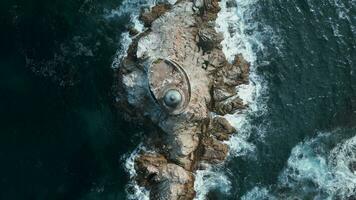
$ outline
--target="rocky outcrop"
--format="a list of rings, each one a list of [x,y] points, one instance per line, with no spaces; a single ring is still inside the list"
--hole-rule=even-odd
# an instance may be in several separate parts
[[[171,5],[169,4],[159,4],[155,6],[150,10],[146,10],[142,12],[140,16],[140,20],[143,21],[145,26],[151,26],[152,22],[162,15],[171,8]]]
[[[193,184],[194,178],[192,173],[179,166],[175,164],[169,163],[164,156],[159,154],[141,152],[143,153],[137,158],[136,163],[136,171],[138,171],[137,180],[140,184],[144,186],[150,190],[150,199],[192,199],[194,196]]]
[[[135,161],[137,174],[136,181],[142,186],[150,190],[150,199],[190,200],[194,198],[195,193],[193,189],[195,169],[200,169],[208,164],[216,164],[224,161],[228,153],[228,147],[223,141],[227,140],[236,131],[225,118],[217,116],[213,117],[212,112],[221,115],[235,112],[246,107],[237,95],[236,86],[248,82],[249,65],[239,54],[233,63],[229,63],[223,54],[221,44],[222,36],[215,31],[215,20],[220,9],[218,0],[199,0],[193,1],[181,0],[173,4],[158,4],[150,10],[143,11],[140,18],[148,29],[135,37],[126,58],[118,69],[118,83],[116,87],[118,98],[117,105],[131,121],[142,123],[153,128],[147,134],[147,139],[143,142],[148,152],[141,152]]]

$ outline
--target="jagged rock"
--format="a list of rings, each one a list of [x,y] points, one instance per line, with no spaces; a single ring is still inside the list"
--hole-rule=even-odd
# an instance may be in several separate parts
[[[188,171],[177,165],[168,163],[168,162],[162,155],[154,154],[146,154],[140,155],[136,160],[136,169],[138,172],[137,180],[139,184],[146,187],[150,189],[150,199],[175,200],[181,200],[192,199],[195,193],[192,187],[194,182],[194,178],[191,172]]]
[[[241,99],[237,96],[230,98],[220,102],[216,102],[214,106],[214,110],[217,114],[221,115],[232,114],[239,110],[246,108],[246,106]]]
[[[133,27],[129,27],[128,30],[129,28],[129,32],[130,36],[134,36],[139,34],[139,31]]]
[[[235,88],[233,87],[214,87],[213,90],[213,97],[215,102],[220,102],[225,100],[236,95],[237,93]]]
[[[212,121],[210,126],[209,133],[210,133],[216,137],[216,139],[221,140],[219,141],[224,141],[229,139],[230,135],[236,132],[235,128],[230,125],[230,124],[225,118],[221,117],[214,117]]]
[[[231,134],[235,132],[236,130],[228,121],[228,120],[222,117],[215,117],[212,122],[213,131],[222,132],[226,132],[227,134]]]
[[[236,132],[226,119],[219,117],[212,118],[210,113],[215,112],[220,115],[224,115],[246,107],[236,95],[236,86],[248,82],[249,65],[239,54],[232,64],[227,61],[221,47],[222,36],[215,31],[214,24],[219,8],[218,0],[187,1],[181,0],[173,3],[159,4],[150,10],[144,11],[140,17],[148,28],[145,32],[135,36],[126,57],[118,69],[117,106],[134,120],[153,128],[146,130],[148,138],[144,140],[144,145],[149,152],[140,152],[135,162],[135,168],[137,172],[136,180],[142,186],[150,190],[150,199],[175,200],[192,200],[195,194],[193,189],[194,181],[193,174],[198,167],[222,162],[228,154],[228,146],[221,141],[229,139],[230,135]],[[179,102],[173,107],[169,107],[165,102],[167,92],[173,89],[184,104]]]
[[[216,19],[216,16],[217,14],[220,10],[219,4],[219,0],[204,0],[204,17],[206,17],[206,20],[212,20]]]
[[[147,26],[151,26],[152,22],[162,15],[168,10],[171,8],[171,5],[167,4],[158,4],[151,9],[153,10],[149,10],[142,12],[139,19],[144,22],[144,25]]]
[[[211,137],[207,137],[202,139],[202,146],[201,155],[200,159],[204,161],[208,161],[210,163],[218,163],[224,160],[225,160],[226,157],[228,152],[228,147],[226,144],[222,143],[216,139],[215,139]]]
[[[204,52],[209,52],[215,48],[220,45],[218,41],[221,41],[220,35],[216,33],[213,27],[204,27],[206,28],[201,28],[198,33],[199,39],[198,45],[203,51]]]
[[[243,57],[241,54],[239,54],[235,56],[234,63],[235,68],[238,68],[240,70],[240,74],[239,79],[240,77],[241,82],[238,83],[241,84],[247,84],[249,79],[250,65]]]

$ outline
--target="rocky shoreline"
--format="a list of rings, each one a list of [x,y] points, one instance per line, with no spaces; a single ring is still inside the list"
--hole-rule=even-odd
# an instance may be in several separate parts
[[[218,0],[180,0],[159,3],[151,9],[142,11],[140,19],[147,28],[142,34],[132,28],[130,32],[133,40],[125,58],[117,70],[117,80],[116,93],[118,97],[117,104],[118,109],[122,110],[128,120],[134,123],[141,123],[148,127],[148,133],[144,140],[145,151],[141,151],[135,160],[136,182],[150,191],[150,199],[189,200],[195,198],[194,183],[194,174],[196,170],[203,169],[212,164],[222,163],[227,157],[229,148],[224,142],[237,132],[223,116],[234,113],[247,107],[238,96],[236,86],[248,83],[249,69],[249,63],[245,61],[241,55],[237,55],[232,63],[228,62],[222,50],[221,42],[224,38],[215,31],[215,20],[220,9]]]

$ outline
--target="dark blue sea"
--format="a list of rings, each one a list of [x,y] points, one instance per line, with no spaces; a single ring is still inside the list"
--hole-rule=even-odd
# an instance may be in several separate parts
[[[243,115],[226,116],[239,130],[229,144],[232,149],[230,157],[222,167],[199,173],[199,183],[196,187],[200,199],[223,200],[356,200],[356,0],[233,0],[235,7],[223,9],[218,18],[217,28],[225,37],[225,53],[227,57],[240,53],[251,63],[250,84],[238,89],[241,97],[251,105]],[[114,79],[114,69],[127,44],[125,33],[130,26],[135,23],[134,17],[142,7],[155,4],[155,0],[0,0],[0,199],[9,200],[123,200],[128,197],[129,170],[125,166],[126,159],[140,143],[145,127],[126,122],[115,106]]]

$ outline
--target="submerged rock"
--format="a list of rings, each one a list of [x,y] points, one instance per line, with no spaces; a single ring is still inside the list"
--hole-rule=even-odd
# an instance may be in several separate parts
[[[221,141],[229,139],[230,135],[237,131],[222,117],[214,117],[209,113],[214,112],[221,115],[235,112],[246,107],[237,96],[236,86],[248,82],[249,65],[239,54],[233,63],[229,63],[223,54],[221,46],[222,36],[215,31],[214,25],[217,13],[220,9],[217,0],[192,1],[182,0],[173,4],[158,4],[150,10],[143,11],[140,18],[148,29],[135,37],[129,49],[128,55],[121,64],[117,71],[118,77],[117,91],[118,99],[117,105],[132,122],[138,122],[154,128],[148,135],[144,143],[147,152],[141,152],[135,161],[136,179],[139,184],[150,191],[150,199],[189,200],[194,198],[194,173],[201,165],[220,163],[224,161],[228,153],[228,146]]]

